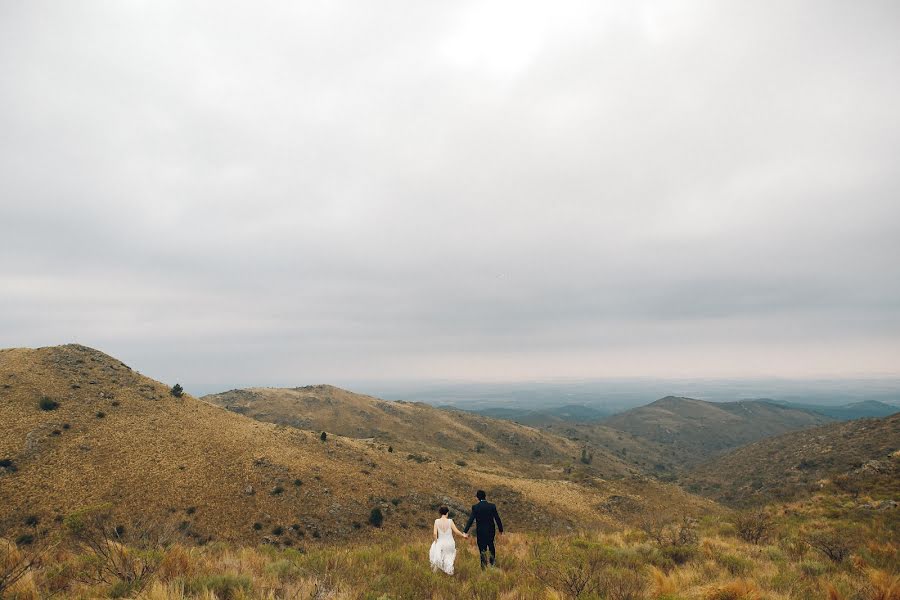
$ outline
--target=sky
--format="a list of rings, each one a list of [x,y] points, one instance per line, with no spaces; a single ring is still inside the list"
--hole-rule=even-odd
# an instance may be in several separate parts
[[[900,375],[900,5],[892,1],[503,1],[267,2],[254,3],[162,1],[0,2],[0,348],[77,342],[106,351],[156,379],[211,385],[296,385],[354,380],[524,381],[551,378],[658,377],[839,377]]]

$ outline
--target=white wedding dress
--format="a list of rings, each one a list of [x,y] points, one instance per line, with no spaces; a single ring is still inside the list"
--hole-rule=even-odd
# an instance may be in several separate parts
[[[433,570],[436,571],[439,569],[450,575],[454,575],[454,565],[456,553],[456,545],[453,536],[451,519],[437,519],[435,523],[438,533],[438,538],[432,544],[429,553],[430,562]]]

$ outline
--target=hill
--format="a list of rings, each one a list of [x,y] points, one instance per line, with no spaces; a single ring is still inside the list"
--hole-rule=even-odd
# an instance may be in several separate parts
[[[326,385],[315,385],[295,388],[255,388],[236,390],[204,396],[203,400],[257,420],[315,431],[326,431],[349,437],[370,440],[408,453],[413,452],[425,459],[436,459],[451,463],[462,460],[468,463],[487,465],[518,473],[524,470],[544,478],[559,472],[560,463],[568,463],[580,456],[582,446],[569,440],[511,421],[495,419],[458,410],[437,408],[424,403],[401,401],[387,401]],[[632,472],[622,461],[608,453],[597,451],[592,462],[595,471],[603,476],[620,477]]]
[[[687,398],[669,396],[642,407],[636,408],[604,419],[600,424],[630,434],[636,438],[648,441],[670,456],[670,464],[683,467],[695,465],[730,449],[767,437],[794,430],[821,425],[832,420],[818,413],[758,400],[716,403]]]
[[[769,438],[737,449],[695,468],[683,478],[682,482],[689,489],[732,505],[757,504],[772,500],[788,500],[820,489],[830,481],[844,491],[863,492],[875,498],[897,498],[900,493],[900,413],[880,419],[864,419],[832,424]]]
[[[314,543],[381,534],[381,530],[366,524],[373,508],[383,512],[385,528],[429,528],[437,504],[447,503],[457,512],[466,509],[473,489],[486,488],[517,529],[603,526],[613,519],[604,509],[610,498],[626,497],[648,510],[676,496],[687,507],[709,509],[704,501],[635,477],[605,478],[574,465],[574,456],[520,475],[508,466],[526,460],[514,451],[516,439],[484,448],[498,451],[499,460],[486,451],[465,453],[465,462],[442,461],[408,451],[401,440],[391,453],[384,442],[329,434],[325,442],[314,432],[257,421],[186,395],[178,399],[169,393],[169,386],[142,376],[111,356],[81,345],[0,351],[0,490],[0,534],[16,536],[27,520],[51,528],[67,514],[98,503],[112,503],[116,518],[175,522],[186,537],[202,543],[212,539],[256,543],[296,544],[300,537]],[[529,435],[553,448],[566,448],[566,441],[518,428],[507,430],[523,437]],[[348,427],[359,427],[363,417],[346,410]],[[398,409],[414,414],[424,408],[408,406]]]
[[[821,414],[835,420],[850,420],[864,418],[873,418],[889,416],[900,411],[900,407],[875,400],[867,400],[859,402],[835,406],[830,406],[811,404],[805,404],[777,401],[771,401],[781,405]]]

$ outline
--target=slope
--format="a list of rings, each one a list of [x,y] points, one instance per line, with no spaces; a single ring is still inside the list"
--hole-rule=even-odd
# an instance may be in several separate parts
[[[649,510],[674,497],[688,507],[709,509],[703,501],[650,482],[626,478],[616,482],[591,475],[580,483],[517,474],[483,452],[476,467],[429,460],[411,460],[406,452],[389,452],[383,443],[331,435],[323,443],[316,433],[256,421],[190,397],[174,398],[167,386],[139,374],[112,357],[83,346],[0,350],[0,535],[15,536],[27,519],[51,531],[64,516],[89,505],[112,503],[116,518],[126,522],[135,519],[172,522],[188,537],[200,543],[215,539],[255,543],[326,543],[352,537],[382,535],[382,531],[365,524],[373,508],[383,512],[385,528],[428,528],[437,504],[448,503],[457,512],[464,509],[474,488],[488,488],[516,529],[602,526],[613,517],[597,509],[611,497],[632,496]]]
[[[900,490],[900,413],[885,418],[848,421],[780,435],[739,448],[695,468],[681,480],[688,489],[732,505],[757,504],[772,500],[788,500],[819,489],[830,482],[845,491],[864,492],[875,497],[897,498]]]
[[[651,442],[664,450],[673,465],[692,466],[730,449],[767,437],[794,430],[820,425],[831,421],[828,417],[812,412],[758,400],[720,403],[670,396],[641,407],[612,416],[602,421],[603,425]]]

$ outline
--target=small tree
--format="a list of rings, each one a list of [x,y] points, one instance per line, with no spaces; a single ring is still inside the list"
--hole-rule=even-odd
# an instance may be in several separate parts
[[[320,439],[323,443],[324,442],[327,440],[327,434],[324,430],[322,433],[321,431]]]
[[[384,517],[382,512],[380,508],[376,507],[371,510],[370,515],[368,520],[369,524],[375,527],[381,527],[383,523]]]
[[[183,388],[178,382],[171,388],[170,393],[174,398],[181,398],[184,392]]]
[[[754,544],[759,544],[769,535],[772,525],[772,521],[770,515],[763,509],[745,511],[737,515],[734,522],[739,537],[745,541]]]

